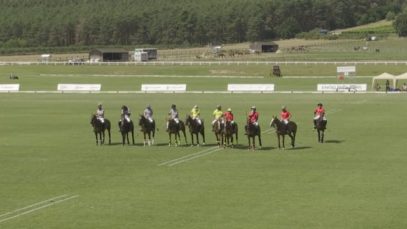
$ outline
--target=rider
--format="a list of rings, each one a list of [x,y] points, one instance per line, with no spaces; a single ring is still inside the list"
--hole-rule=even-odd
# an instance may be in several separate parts
[[[143,114],[146,119],[149,120],[150,123],[153,123],[153,111],[151,107],[151,105],[147,105],[147,107],[145,109]]]
[[[130,119],[130,117],[131,114],[129,108],[125,105],[124,104],[121,108],[121,120],[122,122],[125,118],[127,121],[128,122],[132,121]]]
[[[101,123],[104,123],[104,111],[102,103],[100,103],[99,102],[98,107],[95,114],[97,119],[101,121]]]
[[[280,114],[280,118],[283,123],[283,124],[287,125],[289,122],[291,117],[291,113],[287,110],[286,106],[282,106],[282,110]]]
[[[326,125],[327,120],[325,114],[325,110],[322,103],[318,103],[317,106],[314,111],[314,117],[313,121],[314,125],[314,129],[316,129],[316,123],[318,119],[322,117],[322,118]]]
[[[248,122],[252,124],[257,127],[258,127],[258,122],[259,114],[256,110],[256,108],[257,107],[253,106],[252,105],[251,110],[248,115]]]
[[[170,120],[174,120],[177,125],[179,122],[178,112],[176,108],[176,106],[177,105],[173,104],[172,103],[171,108],[168,114],[169,117],[167,122],[166,127],[166,128],[168,132],[169,122]]]
[[[202,122],[200,118],[200,111],[198,106],[196,105],[195,104],[190,113],[191,115],[191,117],[194,121],[195,119],[199,126],[200,125],[202,124]]]
[[[232,112],[232,109],[230,108],[229,107],[225,113],[224,112],[224,117],[226,122],[230,122],[233,126],[234,123],[234,116]]]
[[[212,122],[212,127],[217,121],[221,121],[218,124],[220,125],[220,123],[223,123],[223,114],[222,110],[221,105],[217,105],[217,106],[213,113],[214,119]],[[220,126],[218,127],[220,128]]]

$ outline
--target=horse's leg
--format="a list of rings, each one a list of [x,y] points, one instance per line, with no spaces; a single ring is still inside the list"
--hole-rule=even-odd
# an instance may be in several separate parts
[[[251,149],[251,140],[249,135],[246,136],[248,136],[248,140],[249,150]]]
[[[317,129],[318,139],[318,143],[322,142],[321,141],[320,138],[321,140],[321,134],[319,129]]]
[[[109,141],[109,146],[111,143],[111,133],[110,128],[107,129],[108,133]]]
[[[169,146],[171,146],[172,140],[171,141],[172,137],[170,132],[168,132],[169,136]]]
[[[177,147],[180,143],[180,134],[178,131],[175,135],[175,143]]]
[[[122,144],[124,147],[125,143],[125,135],[127,135],[123,132],[121,133],[122,135]]]
[[[146,132],[143,132],[143,145],[145,148],[146,144]]]
[[[134,133],[134,129],[131,130],[132,140],[132,144],[135,145]]]
[[[191,132],[191,146],[194,146],[194,133]]]
[[[321,143],[325,142],[324,141],[324,130],[322,130]]]
[[[280,134],[277,134],[278,144],[278,148],[281,149],[280,140]]]
[[[285,148],[285,134],[283,134],[282,137],[282,144],[284,150]]]
[[[95,130],[94,132],[96,140],[96,145],[98,145],[98,139],[97,132]]]
[[[295,145],[295,140],[293,135],[291,132],[288,134],[291,140],[291,145],[294,149]]]
[[[258,135],[259,145],[261,149],[262,147],[261,134],[261,132],[260,131]]]
[[[205,138],[205,132],[203,128],[201,131],[200,130],[203,140],[203,145],[207,144],[206,143]]]
[[[236,144],[240,144],[238,142],[238,130],[236,127],[236,133],[235,134],[236,140]],[[233,136],[232,134],[232,138],[233,140]]]
[[[126,136],[127,140],[127,144],[130,145],[129,137],[129,133],[127,131]]]
[[[200,146],[199,138],[199,134],[197,133],[195,133],[196,138],[197,146]]]

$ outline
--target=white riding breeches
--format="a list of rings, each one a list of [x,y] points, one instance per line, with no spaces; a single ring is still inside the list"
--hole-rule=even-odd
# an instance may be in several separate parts
[[[320,115],[316,115],[314,118],[314,120],[318,120],[320,117]],[[322,118],[325,122],[327,120],[325,116]]]
[[[98,117],[97,119],[101,121],[101,123],[104,123],[105,121],[103,117]]]

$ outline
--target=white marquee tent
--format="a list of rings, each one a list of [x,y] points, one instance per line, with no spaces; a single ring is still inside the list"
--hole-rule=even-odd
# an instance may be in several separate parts
[[[397,82],[400,80],[407,80],[407,71],[406,73],[396,76],[395,77],[395,84],[397,87]]]
[[[374,86],[376,82],[376,81],[381,80],[387,80],[392,81],[393,88],[397,87],[396,86],[396,76],[393,75],[388,73],[383,73],[375,77],[373,77],[372,82],[372,88],[374,88]]]

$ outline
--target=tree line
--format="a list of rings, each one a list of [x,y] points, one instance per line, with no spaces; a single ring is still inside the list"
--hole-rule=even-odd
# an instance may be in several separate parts
[[[318,28],[330,30],[358,25],[377,21],[383,19],[390,14],[399,15],[402,11],[406,4],[404,0],[220,0],[170,0],[56,0],[0,0],[0,46],[4,49],[39,47],[76,47],[109,45],[114,46],[120,46],[148,44],[158,46],[182,46],[205,45],[209,43],[231,43],[291,38],[297,34]]]

